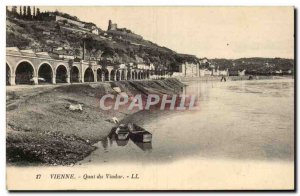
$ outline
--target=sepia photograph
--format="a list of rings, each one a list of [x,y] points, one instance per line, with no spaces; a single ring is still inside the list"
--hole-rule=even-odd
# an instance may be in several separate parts
[[[6,75],[6,187],[8,191],[29,190],[55,190],[150,191],[257,191],[295,190],[295,133],[296,97],[295,38],[295,6],[244,6],[240,7],[170,6],[76,6],[6,5],[6,41],[5,45]]]

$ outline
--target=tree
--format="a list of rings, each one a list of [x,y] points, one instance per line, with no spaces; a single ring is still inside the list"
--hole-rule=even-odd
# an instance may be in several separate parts
[[[23,15],[25,19],[26,17],[26,12],[27,14],[26,10],[26,6],[24,6],[23,9]]]
[[[32,18],[31,11],[31,7],[29,6],[27,6],[27,18],[30,19]]]
[[[40,10],[41,9],[37,8],[36,13],[36,19],[38,19],[39,21],[40,17]]]
[[[33,10],[33,18],[35,18],[36,14],[36,9],[34,5]]]
[[[17,6],[12,6],[12,13],[13,15],[17,15]]]
[[[10,16],[8,17],[12,16],[12,14],[11,9],[10,11],[8,6],[6,6],[6,16]]]
[[[37,8],[36,15],[40,15],[40,10],[41,9]]]
[[[22,6],[20,6],[19,9],[19,14],[21,18],[22,16]]]
[[[77,58],[80,54],[80,49],[76,48],[74,51],[75,58]]]

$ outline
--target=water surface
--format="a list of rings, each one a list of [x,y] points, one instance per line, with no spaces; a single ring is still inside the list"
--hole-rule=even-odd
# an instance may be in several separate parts
[[[86,164],[90,162],[94,164],[109,162],[132,162],[145,163],[179,161],[187,157],[195,159],[214,159],[249,160],[278,161],[293,161],[294,147],[294,80],[290,79],[285,80],[236,81],[223,83],[219,82],[192,82],[183,90],[183,94],[190,95],[192,94],[198,96],[198,109],[195,111],[141,111],[129,117],[126,121],[134,122],[153,134],[153,138],[151,143],[145,143],[135,142],[130,139],[126,140],[119,140],[112,134],[95,145],[99,148],[79,164]]]

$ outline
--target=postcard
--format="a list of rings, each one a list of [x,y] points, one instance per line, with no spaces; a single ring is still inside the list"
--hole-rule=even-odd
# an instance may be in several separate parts
[[[172,7],[146,6],[142,7],[68,6],[46,6],[8,5],[6,9],[6,167],[7,189],[11,191],[22,190],[52,190],[147,191],[221,190],[225,191],[268,190],[295,190],[295,114],[294,7],[210,7],[192,6]]]

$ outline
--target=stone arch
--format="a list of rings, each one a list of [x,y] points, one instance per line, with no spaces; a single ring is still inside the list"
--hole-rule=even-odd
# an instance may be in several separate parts
[[[55,74],[56,72],[56,83],[67,83],[68,73],[67,67],[63,64],[61,64],[57,66],[56,69]]]
[[[144,79],[147,79],[147,71],[144,71]]]
[[[116,81],[120,81],[121,79],[121,74],[122,70],[117,70],[116,73]]]
[[[14,71],[13,68],[9,62],[6,62],[7,67],[8,65],[9,71],[10,76],[11,75],[15,75],[13,71]]]
[[[42,62],[38,67],[38,75],[39,81],[46,83],[52,83],[53,73],[54,75],[53,70],[51,64],[48,62]]]
[[[18,62],[15,70],[16,80],[16,84],[29,84],[33,82],[33,77],[36,76],[36,72],[34,67],[32,63],[29,61],[25,60]]]
[[[94,82],[94,73],[92,69],[92,68],[89,67],[85,69],[84,76],[84,82]]]
[[[7,62],[6,65],[6,85],[11,85],[10,80],[11,75],[12,77],[12,71],[11,67]]]
[[[100,68],[98,68],[97,71],[97,79],[98,83],[99,81],[103,81],[103,70]]]
[[[147,70],[146,74],[146,78],[149,79],[150,77],[150,70]]]
[[[30,61],[26,59],[21,59],[23,60],[18,61],[16,64],[15,70],[12,70],[12,73],[16,74],[17,69],[19,65],[20,64],[25,62],[31,65],[33,69],[34,73],[34,76],[36,76],[36,72],[37,74],[36,69],[33,63]],[[11,65],[7,62],[10,67]]]
[[[103,81],[109,81],[109,71],[107,69],[103,69]]]
[[[79,70],[77,66],[72,66],[71,68],[70,79],[72,83],[78,83],[79,81],[79,77],[80,79],[79,74],[80,74]]]
[[[112,69],[114,70],[111,70],[110,75],[110,79],[111,81],[115,81],[116,70]]]
[[[125,71],[124,69],[121,73],[121,80],[125,80]]]
[[[133,80],[135,80],[137,79],[137,71],[134,71],[133,74],[133,78],[132,76]]]
[[[130,72],[129,70],[127,73],[127,80],[131,80],[132,74],[131,70]]]
[[[142,71],[141,74],[141,79],[145,79],[144,71]]]
[[[151,71],[150,72],[150,77],[156,74],[154,72],[153,70]]]

